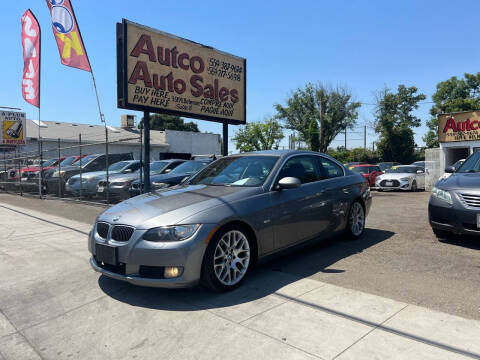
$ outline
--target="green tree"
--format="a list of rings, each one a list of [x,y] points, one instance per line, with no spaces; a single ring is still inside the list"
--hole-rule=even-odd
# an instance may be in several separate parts
[[[244,126],[238,129],[235,135],[232,139],[235,143],[236,148],[243,152],[278,149],[280,141],[284,138],[283,130],[281,125],[276,118],[270,117],[272,118],[267,118],[260,122],[256,122],[248,123]]]
[[[312,119],[312,120],[309,127],[308,132],[309,137],[308,142],[312,151],[319,151],[320,147],[319,130],[318,123],[316,119]]]
[[[443,113],[462,111],[471,111],[480,109],[480,73],[474,74],[465,73],[463,78],[459,79],[455,76],[445,81],[438,83],[436,87],[436,91],[432,97],[434,104],[430,110],[431,119],[426,122],[429,130],[423,138],[428,147],[438,147],[438,120],[437,115]]]
[[[151,130],[157,130],[161,131],[170,130],[184,131],[199,132],[197,124],[193,122],[184,122],[184,119],[180,117],[175,115],[158,114],[154,114],[150,116],[150,126]],[[141,125],[143,122],[143,116],[142,120]]]
[[[380,134],[377,149],[381,157],[385,161],[395,161],[407,163],[413,160],[415,155],[415,148],[413,128],[421,126],[421,119],[413,115],[412,112],[417,109],[419,102],[426,99],[426,95],[422,94],[417,94],[418,89],[413,86],[408,88],[403,85],[399,85],[396,93],[391,92],[390,89],[384,88],[377,96],[377,104],[375,112],[375,131]]]
[[[347,88],[338,86],[336,89],[329,88],[320,83],[316,84],[309,83],[304,88],[300,88],[292,93],[285,106],[278,104],[274,105],[277,111],[277,117],[285,122],[285,127],[298,132],[302,141],[306,141],[311,146],[309,142],[310,136],[309,130],[313,120],[317,121],[320,125],[320,151],[326,152],[330,144],[335,137],[346,128],[352,129],[355,125],[358,115],[357,109],[361,106],[359,102],[353,102],[351,92]]]

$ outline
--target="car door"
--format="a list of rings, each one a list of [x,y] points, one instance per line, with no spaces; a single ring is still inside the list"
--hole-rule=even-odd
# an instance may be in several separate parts
[[[290,158],[284,163],[276,178],[275,185],[281,179],[285,177],[297,177],[302,183],[300,187],[293,189],[284,189],[271,192],[271,200],[272,220],[274,227],[275,248],[279,249],[290,246],[298,242],[312,238],[325,231],[329,224],[328,220],[331,212],[331,203],[328,198],[329,194],[323,182],[321,182],[321,175],[318,163],[318,156],[314,155],[299,155]]]

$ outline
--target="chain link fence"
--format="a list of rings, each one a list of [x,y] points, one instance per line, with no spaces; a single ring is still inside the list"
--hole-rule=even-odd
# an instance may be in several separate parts
[[[425,177],[425,190],[430,191],[443,174],[444,165],[441,164],[441,155],[442,149],[438,148],[425,149],[425,168],[426,172]]]

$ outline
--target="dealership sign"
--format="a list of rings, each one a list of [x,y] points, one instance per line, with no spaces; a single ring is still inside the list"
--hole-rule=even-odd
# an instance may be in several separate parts
[[[118,107],[128,109],[170,114],[234,124],[244,124],[246,120],[246,60],[242,58],[169,34],[125,20],[117,25],[117,83]]]
[[[1,139],[2,144],[15,145],[25,145],[26,119],[26,114],[22,112],[0,111]]]
[[[473,112],[461,112],[442,114],[438,116],[439,124],[438,133],[439,131],[439,142],[446,142],[465,141],[474,140],[480,140],[480,112],[475,111]]]

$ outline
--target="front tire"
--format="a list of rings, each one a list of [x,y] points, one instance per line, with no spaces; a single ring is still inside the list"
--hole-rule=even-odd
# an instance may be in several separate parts
[[[252,244],[248,237],[247,232],[242,228],[238,226],[228,226],[216,233],[210,242],[205,253],[202,266],[201,283],[204,286],[214,291],[221,292],[232,290],[238,287],[245,278],[252,264]]]
[[[357,239],[361,237],[364,231],[365,225],[365,211],[363,205],[357,200],[353,202],[350,208],[348,216],[348,223],[346,231],[348,237],[353,239]]]

